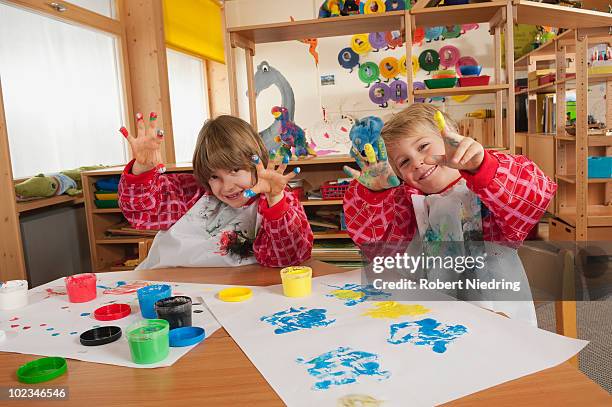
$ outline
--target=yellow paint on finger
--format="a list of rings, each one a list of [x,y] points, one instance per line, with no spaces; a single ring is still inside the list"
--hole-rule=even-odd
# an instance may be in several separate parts
[[[368,162],[372,164],[376,163],[377,160],[375,151],[372,145],[368,143],[364,147],[365,152]]]
[[[339,299],[346,300],[357,300],[363,297],[365,293],[350,290],[346,290],[338,289],[340,290],[335,290],[331,292],[331,296],[332,295]]]
[[[393,319],[405,316],[418,316],[430,312],[430,310],[419,304],[403,304],[393,301],[385,301],[376,303],[373,308],[370,309],[362,315],[374,318],[384,319],[386,318]]]
[[[442,113],[438,110],[434,115],[434,119],[437,125],[439,130],[442,131],[444,130],[446,126],[444,117]]]

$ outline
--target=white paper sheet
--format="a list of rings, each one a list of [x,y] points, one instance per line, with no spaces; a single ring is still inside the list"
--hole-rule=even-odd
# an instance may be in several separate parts
[[[359,270],[313,279],[313,295],[303,299],[284,298],[281,286],[254,288],[253,298],[241,303],[223,303],[210,292],[204,297],[209,308],[288,406],[334,406],[341,397],[357,394],[369,396],[384,402],[383,406],[430,406],[442,403],[560,364],[581,350],[588,342],[559,336],[498,315],[464,302],[446,301],[417,302],[429,312],[390,319],[380,319],[362,315],[370,310],[378,310],[376,302],[357,298],[344,300],[325,295],[348,283],[360,283]],[[431,319],[444,324],[436,328],[455,338],[447,343],[443,340],[428,344],[417,344],[415,340],[401,343],[407,333],[416,333],[414,321]],[[273,320],[273,314],[285,311],[302,314],[300,318],[294,317],[291,324],[276,325],[260,319]],[[412,313],[424,312],[416,303],[401,302]],[[406,324],[391,337],[391,324]],[[301,330],[305,320],[318,326]],[[326,357],[327,352],[336,350],[335,357]],[[330,384],[329,381],[346,381],[346,384]]]
[[[64,279],[59,279],[29,291],[29,306],[20,309],[0,312],[0,330],[6,331],[6,338],[0,341],[0,351],[49,356],[58,356],[85,361],[137,368],[150,368],[170,366],[196,346],[170,348],[169,356],[164,360],[155,364],[140,365],[132,362],[125,330],[129,325],[142,319],[135,292],[127,294],[112,295],[102,293],[106,290],[98,287],[98,295],[95,300],[84,303],[69,303],[67,295],[57,294],[65,291]],[[205,285],[181,283],[164,283],[171,285],[173,295],[185,295],[191,297],[193,304],[192,325],[204,328],[207,338],[221,327],[201,299],[202,294],[211,288]],[[79,339],[80,334],[97,326],[118,326],[122,328],[122,338],[112,343],[100,346],[82,346]],[[132,311],[128,317],[112,321],[99,321],[93,318],[94,310],[111,301],[130,304]],[[129,272],[98,274],[98,285],[113,288],[117,287],[119,281],[131,283]]]

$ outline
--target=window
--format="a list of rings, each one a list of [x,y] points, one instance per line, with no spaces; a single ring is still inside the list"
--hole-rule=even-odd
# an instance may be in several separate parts
[[[176,162],[191,162],[198,134],[205,120],[209,117],[207,91],[207,86],[205,76],[205,65],[203,60],[183,53],[168,49],[167,54],[169,85]]]
[[[80,7],[111,18],[115,18],[115,0],[70,0],[68,2],[76,5]],[[70,5],[66,3],[66,7],[70,7]]]
[[[13,173],[14,178],[22,178],[41,173],[50,173],[85,165],[108,164],[119,164],[127,161],[128,155],[125,142],[117,131],[124,122],[124,103],[119,72],[115,38],[104,33],[72,25],[0,3],[0,77],[3,93]]]

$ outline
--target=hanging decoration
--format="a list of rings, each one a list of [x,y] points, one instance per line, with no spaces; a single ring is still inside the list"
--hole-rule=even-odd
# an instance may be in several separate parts
[[[374,52],[378,52],[379,50],[384,49],[388,47],[388,43],[386,38],[386,34],[383,32],[374,32],[369,34],[368,38]]]
[[[397,77],[400,71],[399,66],[399,61],[394,57],[387,57],[380,61],[379,66],[381,76],[386,79],[385,82],[389,82],[392,79],[398,79]]]
[[[451,45],[447,45],[440,48],[439,53],[440,61],[440,65],[446,68],[450,67],[454,67],[458,61],[460,57],[460,52],[458,48]]]
[[[359,61],[360,59],[358,54],[349,47],[346,47],[341,50],[338,55],[338,62],[343,68],[348,69],[351,74],[354,68],[359,66]]]
[[[379,68],[377,64],[373,62],[366,62],[360,65],[358,75],[360,80],[367,85],[366,88],[369,88],[371,84],[377,81],[380,81],[379,77],[380,73]]]
[[[352,36],[351,43],[351,47],[357,54],[361,55],[365,55],[369,53],[372,49],[370,42],[369,44],[368,34],[357,34]]]
[[[432,49],[427,49],[420,54],[418,61],[421,68],[429,73],[438,69],[440,62],[440,58],[438,52]]]
[[[384,83],[377,83],[370,88],[369,95],[371,101],[383,108],[388,108],[388,102],[391,96],[391,92],[389,86]]]

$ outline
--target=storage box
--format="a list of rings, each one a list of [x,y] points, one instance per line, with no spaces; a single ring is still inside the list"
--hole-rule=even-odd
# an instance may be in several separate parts
[[[539,77],[538,79],[538,83],[539,85],[543,85],[551,83],[553,83],[555,80],[556,75],[553,73]]]
[[[461,77],[457,80],[459,80],[459,86],[461,87],[478,86],[484,86],[488,85],[490,80],[490,76],[486,75],[481,76],[465,77]]]
[[[347,191],[350,184],[349,182],[341,183],[327,181],[320,187],[321,195],[323,200],[334,199],[343,199],[345,192]]]
[[[588,157],[588,178],[612,178],[612,156],[610,157]]]

